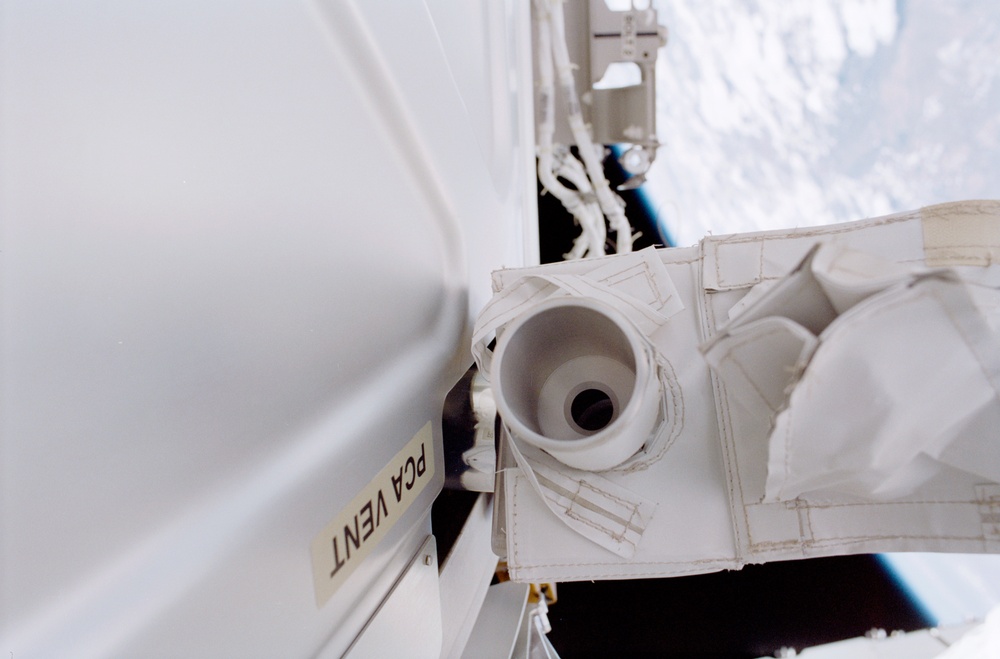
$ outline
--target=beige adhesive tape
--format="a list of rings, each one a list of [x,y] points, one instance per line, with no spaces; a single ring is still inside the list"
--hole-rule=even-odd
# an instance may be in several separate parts
[[[1000,201],[963,201],[926,207],[921,210],[926,264],[930,266],[956,266],[963,265],[986,266],[1000,262]]]

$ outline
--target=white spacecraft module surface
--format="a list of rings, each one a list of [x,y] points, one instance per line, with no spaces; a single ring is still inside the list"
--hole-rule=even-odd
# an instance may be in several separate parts
[[[443,482],[440,418],[445,394],[472,362],[467,350],[473,318],[488,298],[491,270],[537,262],[528,8],[519,2],[347,1],[182,2],[6,2],[0,5],[0,317],[0,652],[14,656],[340,656],[368,629],[382,651],[440,653],[443,625],[429,509]],[[393,634],[377,634],[376,610],[393,613]]]
[[[551,581],[669,576],[736,568],[748,563],[854,553],[895,551],[1000,552],[1000,446],[996,441],[1000,408],[1000,201],[955,202],[843,225],[705,238],[699,245],[493,273],[495,296],[478,320],[473,351],[490,378],[507,431],[498,480],[497,528],[503,532],[511,577],[522,581]],[[651,368],[659,385],[659,401],[647,396]],[[495,354],[485,347],[494,332],[498,340]],[[536,318],[558,329],[545,333]]]

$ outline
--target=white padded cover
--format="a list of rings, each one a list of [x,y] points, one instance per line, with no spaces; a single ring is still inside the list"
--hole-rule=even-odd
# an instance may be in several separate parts
[[[705,238],[698,247],[655,251],[678,297],[665,320],[642,326],[668,376],[661,381],[669,435],[618,467],[597,474],[569,469],[537,450],[506,440],[501,449],[498,532],[505,538],[510,572],[516,580],[549,581],[670,576],[738,568],[748,563],[863,552],[906,551],[1000,552],[1000,417],[999,266],[991,265],[1000,241],[1000,202],[956,202],[843,225]],[[494,273],[495,298],[477,327],[477,355],[488,372],[486,341],[517,313],[504,314],[502,298],[529,280],[584,279],[625,256]],[[573,529],[564,518],[582,502],[604,543]],[[531,472],[560,475],[559,494],[531,482]],[[615,507],[574,496],[596,490],[614,498]],[[604,281],[600,294],[613,293],[617,283]],[[568,294],[554,287],[546,295]]]

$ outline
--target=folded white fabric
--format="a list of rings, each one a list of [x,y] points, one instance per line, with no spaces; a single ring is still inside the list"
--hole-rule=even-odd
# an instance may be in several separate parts
[[[825,243],[812,250],[795,271],[746,308],[705,347],[706,358],[725,383],[729,392],[751,411],[767,415],[774,426],[769,438],[765,502],[850,495],[876,500],[887,500],[910,494],[948,466],[996,482],[1000,481],[1000,335],[988,319],[1000,304],[1000,290],[963,282],[956,271],[901,266],[859,251]],[[975,299],[969,292],[970,285],[978,289]]]

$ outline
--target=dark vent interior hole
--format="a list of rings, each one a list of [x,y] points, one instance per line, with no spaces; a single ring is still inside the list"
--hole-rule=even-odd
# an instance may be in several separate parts
[[[572,403],[570,412],[573,420],[583,431],[595,432],[604,428],[611,422],[614,411],[613,402],[608,394],[598,389],[587,389],[577,394]]]

